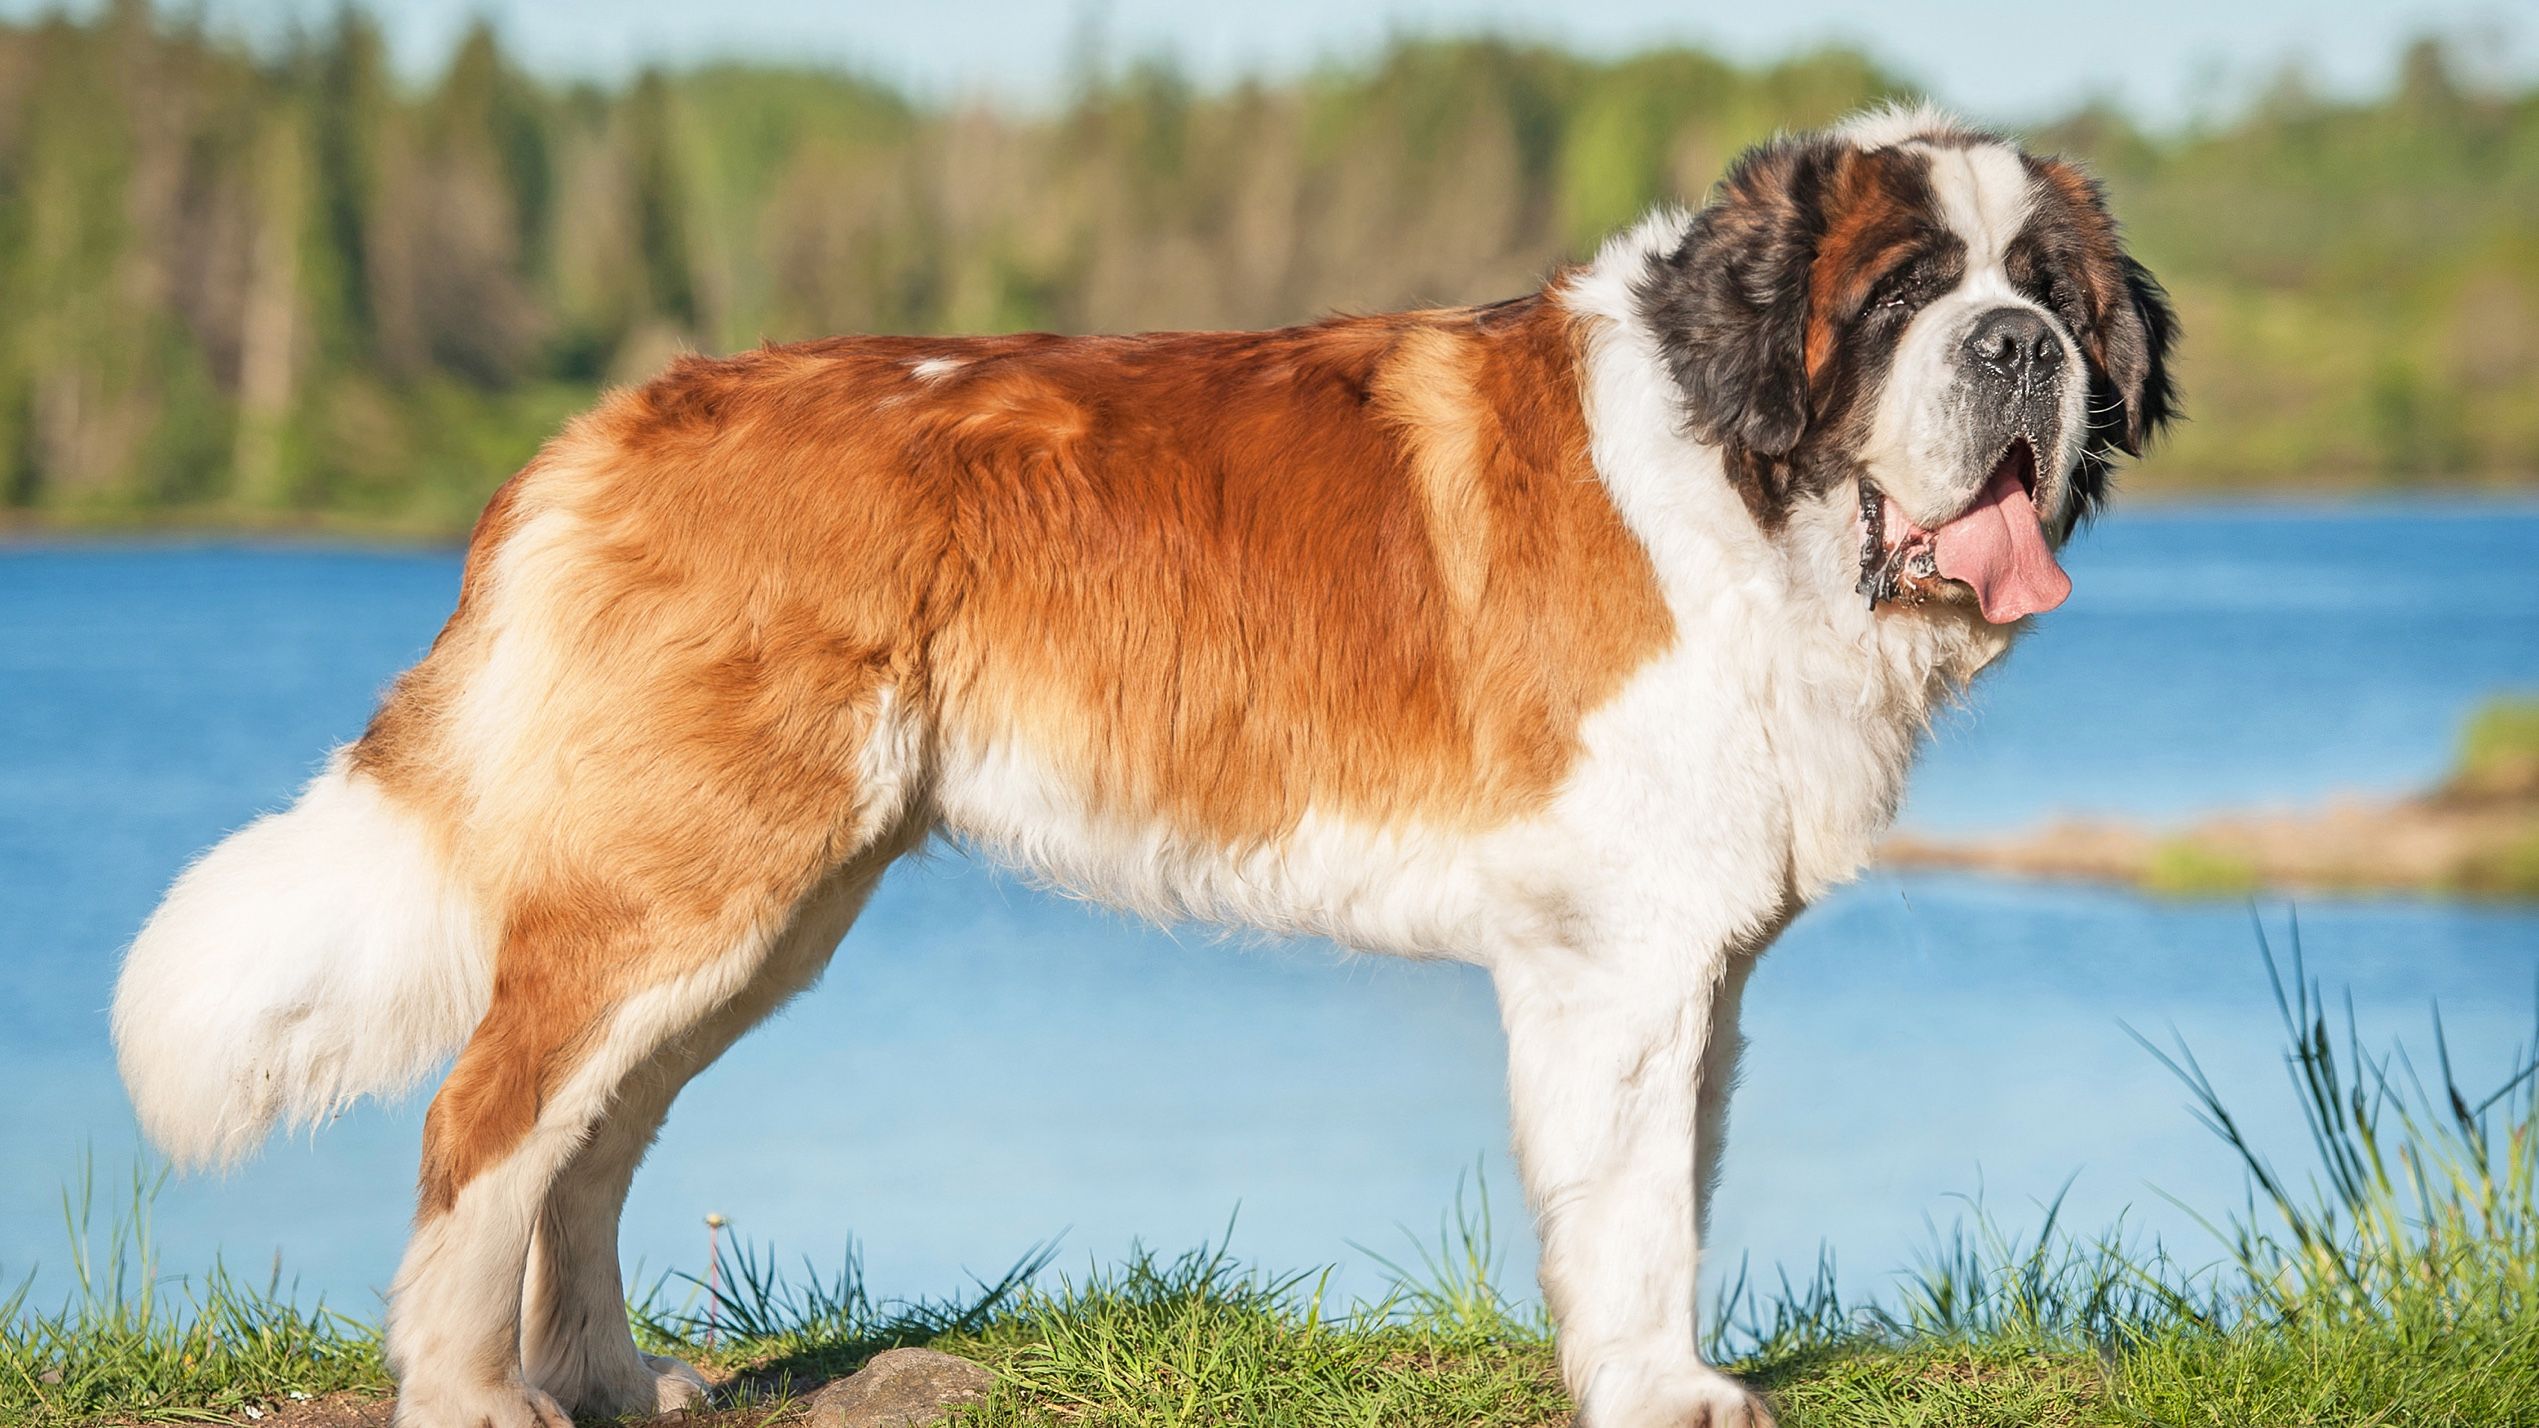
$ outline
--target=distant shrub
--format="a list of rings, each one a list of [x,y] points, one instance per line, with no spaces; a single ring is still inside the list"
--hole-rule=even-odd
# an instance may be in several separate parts
[[[2260,886],[2260,875],[2254,862],[2242,852],[2218,846],[2199,837],[2183,836],[2167,840],[2154,850],[2142,875],[2145,889],[2168,896],[2193,897],[2247,894]]]
[[[2539,822],[2534,822],[2517,838],[2474,855],[2460,868],[2456,890],[2472,896],[2526,899],[2539,898]]]
[[[2539,797],[2539,696],[2513,695],[2491,699],[2479,708],[2462,736],[2458,762],[2447,789],[2454,794],[2487,797]]]

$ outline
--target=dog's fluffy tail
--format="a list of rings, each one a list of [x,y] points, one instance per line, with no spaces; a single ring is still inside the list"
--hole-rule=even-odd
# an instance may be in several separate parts
[[[451,881],[422,826],[337,755],[290,809],[261,818],[216,846],[182,874],[126,955],[115,996],[113,1030],[122,1076],[145,1133],[181,1166],[227,1165],[256,1152],[275,1123],[314,1124],[363,1094],[388,1094],[410,1087],[460,1044],[483,1012],[489,996],[492,948],[479,911]]]

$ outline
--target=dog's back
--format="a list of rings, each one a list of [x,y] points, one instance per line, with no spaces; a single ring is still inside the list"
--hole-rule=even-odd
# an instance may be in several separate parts
[[[1646,564],[1588,467],[1570,314],[1541,299],[1497,308],[1344,320],[1280,332],[1111,338],[855,339],[688,361],[577,422],[497,495],[475,534],[459,607],[431,651],[293,808],[240,833],[187,874],[136,944],[117,1002],[118,1037],[144,1124],[182,1160],[237,1158],[277,1119],[315,1120],[358,1094],[405,1086],[454,1049],[501,991],[543,1068],[530,1084],[485,1093],[531,1106],[562,1071],[554,1052],[634,995],[682,977],[732,977],[825,880],[940,827],[1080,891],[1169,917],[1197,913],[1414,951],[1453,952],[1455,898],[1412,891],[1433,916],[1407,919],[1371,891],[1408,873],[1446,879],[1461,843],[1540,811],[1575,759],[1578,721],[1664,640],[1668,622]],[[180,1025],[207,1032],[217,1056],[169,1059]],[[465,1174],[426,1157],[450,1196]]]

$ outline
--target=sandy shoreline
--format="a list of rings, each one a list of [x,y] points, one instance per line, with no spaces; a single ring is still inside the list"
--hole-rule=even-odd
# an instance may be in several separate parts
[[[2234,813],[2167,828],[2107,819],[2062,818],[2012,836],[1952,840],[1899,832],[1881,848],[1880,863],[1887,868],[1965,870],[2015,877],[2123,883],[2186,896],[2259,890],[2431,893],[2539,900],[2539,795],[2447,790],[2394,801],[2342,800],[2312,809]]]

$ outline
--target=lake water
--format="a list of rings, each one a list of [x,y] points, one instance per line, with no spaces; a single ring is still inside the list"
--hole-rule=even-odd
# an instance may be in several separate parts
[[[1348,1288],[1381,1284],[1366,1250],[1400,1256],[1476,1169],[1496,1206],[1506,1282],[1530,1291],[1532,1255],[1505,1146],[1500,1035],[1481,974],[1147,928],[1052,898],[950,855],[895,870],[821,987],[711,1070],[682,1100],[629,1205],[626,1252],[652,1269],[699,1268],[708,1211],[788,1255],[834,1264],[851,1234],[880,1294],[946,1293],[1061,1234],[1060,1267],[1197,1244],[1236,1218],[1235,1251],[1278,1269],[1337,1262]],[[2093,1228],[2123,1216],[2197,1258],[2210,1244],[2156,1190],[2220,1211],[2239,1201],[2237,1166],[2182,1110],[2182,1092],[2120,1029],[2177,1029],[2287,1159],[2301,1148],[2246,904],[2159,901],[2116,890],[1873,874],[1802,917],[1767,960],[1749,991],[1750,1052],[1707,1277],[1746,1256],[1803,1270],[1830,1244],[1854,1289],[1875,1289],[1975,1192],[2016,1226],[2070,1177],[2069,1223]],[[455,554],[164,545],[0,549],[0,1100],[0,1283],[35,1271],[47,1297],[66,1282],[59,1192],[90,1152],[110,1182],[133,1166],[138,1143],[113,1072],[104,1019],[117,952],[189,855],[294,790],[327,747],[357,732],[380,685],[424,648],[455,597]],[[2172,509],[2119,515],[2073,550],[2077,594],[1939,732],[1905,819],[1937,831],[2021,825],[2061,810],[2157,816],[2415,787],[2440,773],[2463,715],[2490,691],[2539,688],[2539,506]],[[392,1270],[409,1210],[420,1104],[364,1109],[224,1180],[176,1182],[156,1202],[156,1238],[168,1269],[271,1264],[339,1306],[370,1313]],[[2495,1074],[2531,1031],[2539,920],[2533,911],[2400,899],[2307,901],[2298,911],[2313,970],[2352,990],[2368,1036],[2422,1034],[2435,1001],[2471,1077]],[[2257,909],[2280,936],[2285,907]]]

